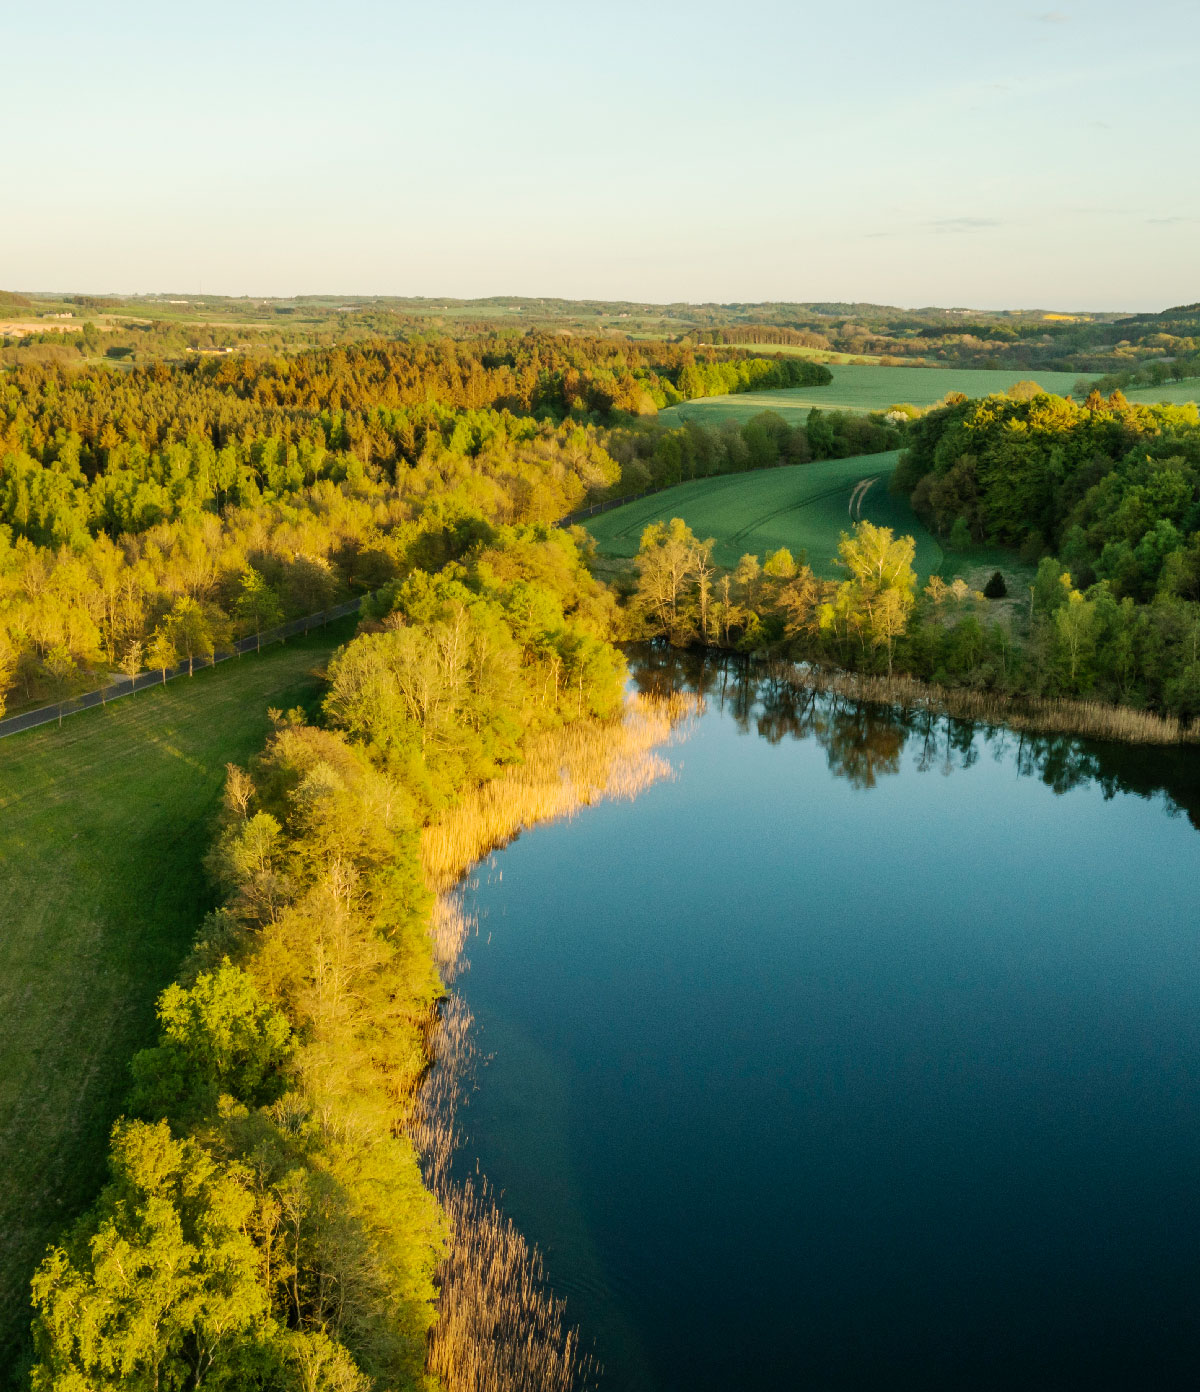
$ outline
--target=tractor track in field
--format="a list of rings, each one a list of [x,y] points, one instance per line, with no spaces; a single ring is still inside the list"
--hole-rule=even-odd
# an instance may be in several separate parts
[[[846,481],[842,481],[836,486],[771,511],[761,516],[725,538],[726,543],[741,540],[762,525],[790,512],[802,510],[811,505],[841,493],[846,488]]]
[[[716,477],[709,479],[690,479],[687,483],[706,482],[712,485],[720,484],[721,486],[710,486],[709,493],[717,493],[728,491],[729,487],[734,486],[745,478],[748,471],[743,471],[736,473]],[[639,523],[635,521],[611,534],[614,540],[627,538],[636,532],[639,528]],[[643,521],[640,524],[643,528],[647,523]],[[651,513],[656,509],[650,508]]]
[[[773,509],[753,519],[749,523],[723,538],[726,545],[742,540],[762,525],[790,512],[798,511],[843,492],[847,486],[847,480],[842,480],[836,485],[804,498]],[[878,480],[879,474],[858,482],[852,488],[850,500],[850,516],[854,518],[854,504],[858,504],[858,518],[861,519],[861,507],[869,487]],[[614,540],[627,538],[649,523],[642,519],[612,534]],[[731,484],[742,478],[741,473],[727,476]]]
[[[848,514],[852,520],[861,521],[863,505],[867,494],[872,486],[880,476],[876,475],[859,481],[852,492],[848,509]]]
[[[877,472],[857,479],[845,478],[808,496],[769,508],[732,532],[719,537],[722,546],[735,546],[746,541],[753,533],[777,519],[821,503],[848,492],[848,514],[852,522],[863,520],[865,500],[870,490],[884,474]],[[635,538],[650,524],[666,515],[659,499],[659,506],[652,505],[618,529],[608,534],[609,543],[626,543]],[[703,479],[688,480],[688,483],[706,483],[706,501],[719,504],[719,494],[739,488],[746,479],[747,470],[735,473]]]

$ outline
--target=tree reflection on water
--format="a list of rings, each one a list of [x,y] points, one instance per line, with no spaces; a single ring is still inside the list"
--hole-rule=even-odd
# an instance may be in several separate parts
[[[1096,784],[1108,798],[1127,791],[1146,798],[1161,797],[1173,813],[1183,812],[1200,829],[1200,752],[1191,747],[1116,744],[1060,735],[1037,735],[916,709],[857,702],[837,693],[816,692],[771,670],[767,664],[726,652],[676,650],[664,645],[641,645],[628,649],[632,678],[639,691],[664,694],[674,689],[696,692],[732,716],[740,731],[777,743],[785,739],[813,739],[825,752],[830,771],[861,789],[873,789],[881,778],[899,773],[907,750],[917,771],[947,774],[971,767],[986,753],[998,761],[1011,759],[1019,777],[1036,777],[1059,794],[1077,787]]]

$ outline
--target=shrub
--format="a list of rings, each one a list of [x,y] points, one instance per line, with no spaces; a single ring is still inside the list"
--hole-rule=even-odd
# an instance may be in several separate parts
[[[961,516],[956,518],[947,540],[947,546],[953,551],[966,551],[971,545],[971,534],[966,520]]]

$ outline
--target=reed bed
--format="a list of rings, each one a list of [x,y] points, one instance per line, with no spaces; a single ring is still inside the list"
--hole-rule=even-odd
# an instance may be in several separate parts
[[[427,1366],[450,1392],[587,1392],[595,1387],[599,1367],[582,1349],[578,1331],[566,1323],[565,1304],[546,1284],[541,1256],[502,1213],[486,1180],[455,1182],[451,1165],[461,1137],[457,1119],[460,1098],[472,1082],[478,1060],[470,1010],[455,992],[438,1013],[431,1041],[434,1063],[423,1080],[409,1129],[422,1157],[423,1174],[449,1218],[450,1232],[446,1255],[438,1269],[438,1314],[429,1339]],[[467,921],[458,902],[447,911],[458,918],[465,941]]]
[[[451,984],[465,963],[465,945],[475,925],[464,909],[461,894],[443,892],[437,894],[431,915],[430,930],[435,960],[445,984]]]
[[[699,708],[698,698],[682,692],[663,697],[634,696],[628,703],[624,719],[613,723],[582,722],[538,736],[528,747],[524,762],[478,788],[422,834],[422,858],[426,881],[435,892],[444,892],[490,851],[510,842],[522,829],[544,821],[571,817],[584,807],[603,799],[630,799],[669,773],[669,765],[657,752]]]
[[[594,1383],[598,1368],[581,1348],[578,1332],[566,1324],[564,1303],[547,1290],[540,1256],[499,1210],[486,1184],[477,1189],[470,1181],[451,1188],[443,1200],[455,1237],[443,1268],[439,1314],[430,1339],[429,1366],[453,1392],[575,1392]]]
[[[1200,722],[1185,723],[1174,717],[1098,702],[1063,698],[1019,697],[999,693],[941,686],[903,675],[891,676],[824,670],[808,665],[775,661],[769,665],[771,677],[808,690],[836,694],[852,700],[896,706],[906,710],[922,710],[988,724],[1002,724],[1016,730],[1034,733],[1071,735],[1106,740],[1162,745],[1200,741]]]
[[[448,1249],[438,1273],[438,1316],[429,1339],[428,1366],[450,1392],[581,1392],[594,1386],[600,1371],[566,1320],[565,1305],[546,1285],[541,1257],[502,1213],[487,1182],[456,1182],[451,1171],[460,1136],[457,1118],[461,1099],[473,1081],[478,1061],[470,1011],[460,996],[452,992],[430,1021],[429,1052],[433,1063],[424,1076],[409,1124],[427,1182],[451,1220]],[[422,835],[424,878],[437,895],[429,927],[442,979],[451,983],[465,963],[465,944],[476,927],[463,905],[462,881],[473,865],[535,823],[569,817],[602,799],[630,799],[671,770],[657,750],[680,734],[702,706],[698,697],[676,693],[666,697],[633,696],[621,722],[580,724],[537,737],[527,749],[524,763],[473,792]]]
[[[472,1030],[473,1017],[461,996],[453,992],[441,1005],[431,1022],[430,1048],[433,1065],[426,1071],[419,1088],[414,1109],[408,1121],[408,1128],[421,1157],[422,1170],[427,1184],[443,1202],[451,1187],[451,1166],[460,1138],[457,1120],[459,1103],[464,1090],[474,1079],[477,1057]]]

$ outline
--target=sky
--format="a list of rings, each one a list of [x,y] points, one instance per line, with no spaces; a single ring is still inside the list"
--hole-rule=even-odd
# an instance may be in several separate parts
[[[0,3],[4,129],[0,176],[0,288],[23,290],[252,294],[535,295],[651,301],[850,300],[912,306],[1152,310],[1200,299],[1200,82],[1200,0],[1030,0],[862,0],[714,3],[427,0],[289,0],[24,4]]]

